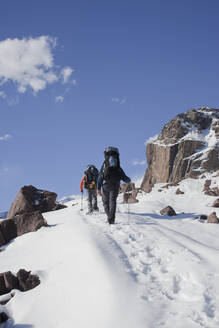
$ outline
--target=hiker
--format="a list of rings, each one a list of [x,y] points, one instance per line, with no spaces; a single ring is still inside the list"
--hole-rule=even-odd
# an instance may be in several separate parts
[[[110,224],[115,224],[116,201],[118,196],[120,185],[120,179],[127,183],[130,183],[130,178],[126,176],[124,172],[120,166],[119,153],[118,148],[114,147],[107,147],[104,152],[105,159],[99,174],[97,182],[97,190],[98,194],[102,196],[102,199],[105,212],[107,216],[108,222]],[[102,187],[102,192],[100,191]]]
[[[99,209],[97,205],[97,195],[96,186],[98,175],[98,169],[93,165],[88,165],[86,170],[81,180],[80,186],[80,190],[83,194],[83,188],[87,189],[88,199],[88,210],[87,214],[91,214],[94,211],[99,211]]]

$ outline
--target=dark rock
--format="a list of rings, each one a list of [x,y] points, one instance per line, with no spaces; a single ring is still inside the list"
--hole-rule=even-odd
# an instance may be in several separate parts
[[[34,288],[40,284],[40,280],[38,276],[36,275],[32,275],[30,272],[32,271],[27,271],[23,269],[20,269],[17,274],[17,276],[19,283],[19,289],[22,291],[26,291]]]
[[[1,234],[2,234],[5,241],[5,243],[4,244],[9,242],[11,240],[17,237],[17,229],[16,225],[15,220],[9,219],[5,219],[0,222],[0,228]],[[0,244],[1,247],[3,244],[2,245]]]
[[[38,189],[33,186],[29,185],[31,186],[25,186],[20,189],[8,213],[8,218],[10,218],[16,216],[16,215],[30,212],[39,211],[42,213],[54,210],[54,209],[57,205],[56,200],[57,195],[56,193]]]
[[[2,295],[6,294],[10,292],[11,291],[6,288],[6,286],[4,277],[4,273],[0,273],[0,295]]]
[[[219,164],[219,147],[215,146],[213,149],[209,147],[208,152],[205,148],[205,157],[203,156],[202,148],[207,145],[202,140],[194,140],[191,138],[183,138],[190,132],[196,130],[197,133],[202,133],[203,130],[208,128],[215,132],[216,139],[219,139],[219,135],[218,131],[219,127],[219,109],[201,108],[197,110],[193,109],[185,113],[177,115],[175,118],[165,125],[160,135],[155,139],[147,144],[146,155],[148,166],[143,180],[141,185],[141,189],[146,192],[150,192],[152,190],[154,183],[176,183],[185,178],[197,178],[204,173],[211,172],[218,170]]]
[[[6,243],[6,242],[2,233],[0,229],[0,247]]]
[[[13,289],[18,289],[19,285],[19,282],[16,276],[15,276],[9,271],[7,272],[5,272],[4,275],[5,284],[6,288],[10,291]]]
[[[210,186],[212,181],[208,179],[209,180],[206,180],[204,184],[204,188],[203,191],[206,191],[210,189]]]
[[[122,190],[123,194],[123,202],[124,204],[131,203],[135,203],[139,202],[136,197],[137,197],[138,191],[139,193],[139,188],[135,188],[135,184],[133,183],[125,183],[127,184],[123,184],[120,190]]]
[[[175,216],[177,215],[175,211],[171,206],[168,206],[166,207],[160,211],[161,216],[162,215]]]
[[[218,208],[219,206],[219,199],[216,199],[212,205],[212,207],[214,207]]]
[[[184,194],[184,192],[180,190],[180,189],[179,187],[176,191],[176,193],[177,195],[182,194]]]
[[[46,221],[43,217],[41,213],[38,211],[30,213],[25,213],[17,216],[11,219],[15,221],[17,229],[17,236],[19,236],[26,233],[31,232],[37,231],[39,229],[44,226],[48,226],[47,222]]]
[[[0,246],[1,246],[7,243],[11,240],[25,233],[36,231],[42,227],[43,226],[47,226],[47,222],[46,221],[43,217],[41,213],[36,211],[36,212],[21,214],[16,216],[9,219],[2,220],[0,223],[0,232],[1,232],[0,236],[4,237],[0,238]]]
[[[136,189],[135,186],[135,184],[133,183],[123,183],[122,185],[121,183],[120,189],[120,193],[123,193],[130,192]]]
[[[195,219],[203,220],[207,220],[208,217],[205,215],[201,215]]]
[[[136,198],[137,194],[133,193],[124,193],[123,196],[123,204],[132,203],[136,203],[140,201],[137,199]]]
[[[9,319],[8,315],[4,312],[0,312],[0,323],[3,323]]]
[[[208,216],[207,223],[214,223],[219,224],[219,219],[217,217],[216,212],[213,212]]]
[[[53,211],[54,211],[62,209],[67,208],[67,206],[63,204],[59,203],[56,203],[53,209]]]

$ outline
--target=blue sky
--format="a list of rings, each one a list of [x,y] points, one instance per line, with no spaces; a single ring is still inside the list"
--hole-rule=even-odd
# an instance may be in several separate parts
[[[219,2],[215,0],[143,0],[135,1],[119,0],[41,1],[23,0],[17,1],[7,0],[0,3],[0,135],[0,210],[7,210],[22,185],[33,185],[39,188],[55,191],[59,197],[78,193],[81,176],[87,164],[95,164],[99,169],[103,160],[103,151],[106,146],[117,146],[121,151],[121,164],[127,175],[133,178],[144,174],[146,165],[142,163],[145,159],[145,141],[150,137],[160,132],[163,125],[177,114],[194,107],[206,106],[218,108],[219,94],[219,38]]]

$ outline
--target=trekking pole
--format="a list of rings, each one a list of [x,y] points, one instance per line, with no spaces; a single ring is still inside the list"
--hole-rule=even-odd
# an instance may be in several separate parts
[[[81,199],[81,211],[83,211],[83,192],[82,190]]]

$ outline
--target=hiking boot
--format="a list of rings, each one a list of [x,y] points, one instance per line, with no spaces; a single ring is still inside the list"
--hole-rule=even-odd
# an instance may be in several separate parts
[[[92,212],[94,211],[90,210],[85,214],[88,215],[94,213]]]
[[[96,207],[92,210],[98,212],[99,212],[99,208],[97,207]]]

